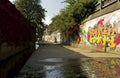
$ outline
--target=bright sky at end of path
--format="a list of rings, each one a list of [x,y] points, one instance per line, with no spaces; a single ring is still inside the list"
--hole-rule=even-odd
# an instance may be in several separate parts
[[[46,24],[50,24],[51,22],[51,18],[58,14],[59,14],[60,10],[64,8],[65,8],[66,4],[62,2],[66,1],[64,0],[41,0],[42,3],[41,3],[44,9],[47,11],[45,15],[46,15],[45,22]]]
[[[66,4],[62,2],[66,1],[64,0],[41,0],[41,4],[43,8],[47,11],[45,14],[46,18],[45,16],[45,21],[44,19],[45,24],[49,25],[51,22],[51,18],[58,14],[59,14],[60,10],[66,7]],[[12,2],[15,0],[10,0]]]
[[[8,1],[13,2],[15,0],[10,0]]]

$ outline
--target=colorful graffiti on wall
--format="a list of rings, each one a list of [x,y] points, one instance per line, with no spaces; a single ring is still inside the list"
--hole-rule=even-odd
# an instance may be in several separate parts
[[[82,25],[81,24],[82,38],[82,42],[85,42],[83,43],[94,45],[99,47],[99,46],[103,47],[104,46],[110,47],[110,50],[114,50],[116,47],[120,47],[120,13],[119,15],[120,11],[120,10],[117,10],[117,11],[110,13],[94,19],[87,22]]]

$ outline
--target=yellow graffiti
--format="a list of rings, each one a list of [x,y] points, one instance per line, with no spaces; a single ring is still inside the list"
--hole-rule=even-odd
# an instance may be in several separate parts
[[[117,33],[117,25],[115,21],[113,28],[112,26],[109,22],[104,25],[99,26],[95,25],[93,28],[89,27],[88,29],[88,33],[90,34],[89,42],[92,44],[94,44],[98,45],[102,44],[102,46],[106,46],[111,48],[111,49],[116,47],[115,41],[114,43]]]

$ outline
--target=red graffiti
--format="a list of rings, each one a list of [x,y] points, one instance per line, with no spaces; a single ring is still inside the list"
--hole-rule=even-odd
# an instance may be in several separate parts
[[[87,33],[87,40],[89,43],[90,39],[90,35],[91,34]]]
[[[104,18],[100,19],[97,23],[97,25],[103,25]]]
[[[116,44],[117,45],[119,45],[120,43],[120,32],[117,37],[114,41]]]

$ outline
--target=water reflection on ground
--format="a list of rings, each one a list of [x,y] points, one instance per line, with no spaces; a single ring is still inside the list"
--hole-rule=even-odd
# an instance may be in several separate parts
[[[17,77],[14,78],[120,78],[120,59],[118,58],[89,58],[73,59],[57,58],[48,58],[46,59],[38,60],[37,64],[26,64],[22,70],[20,72]]]
[[[120,78],[120,59],[118,58],[95,58],[91,59],[85,58],[86,59],[82,59],[84,63],[83,62],[83,66],[82,64],[84,70],[86,71],[89,78]]]

